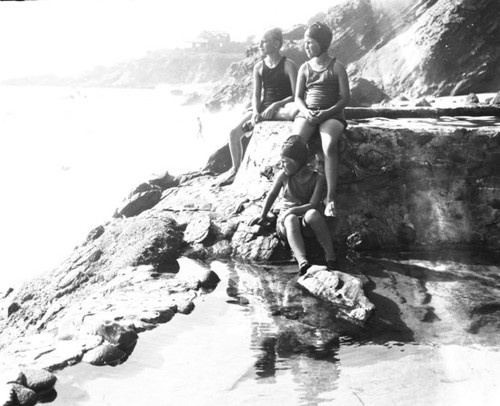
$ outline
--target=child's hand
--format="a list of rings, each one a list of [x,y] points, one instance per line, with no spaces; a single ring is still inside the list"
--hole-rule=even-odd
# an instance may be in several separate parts
[[[252,219],[248,222],[248,226],[252,226],[256,225],[263,226],[267,226],[271,224],[269,220],[268,219],[264,219],[261,217],[257,217]]]
[[[278,109],[278,107],[277,105],[273,103],[262,112],[261,116],[263,120],[271,120],[274,116],[276,113]]]
[[[251,121],[254,127],[260,120],[261,122],[261,115],[258,113],[254,113],[251,118]]]
[[[311,110],[309,109],[306,116],[308,122],[309,122],[312,124],[319,124],[319,120],[318,117],[320,113],[320,111],[318,110]]]

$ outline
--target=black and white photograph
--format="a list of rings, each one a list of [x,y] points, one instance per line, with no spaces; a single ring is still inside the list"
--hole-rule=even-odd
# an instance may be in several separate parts
[[[0,0],[0,253],[0,406],[117,406],[140,405],[171,406],[497,406],[500,398],[500,0],[251,0],[247,2],[224,0],[40,0],[22,1]]]

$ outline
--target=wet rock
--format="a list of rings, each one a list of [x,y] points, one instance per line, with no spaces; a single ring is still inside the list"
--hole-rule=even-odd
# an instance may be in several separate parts
[[[363,292],[362,283],[359,279],[350,275],[337,271],[328,271],[326,267],[314,266],[309,269],[307,273],[298,279],[298,283],[313,295],[330,302],[336,306],[349,318],[362,323],[366,322],[374,309],[374,305],[367,299]]]
[[[12,384],[14,394],[15,404],[21,406],[32,406],[36,404],[38,399],[36,393],[32,390],[18,384]]]
[[[178,278],[185,281],[198,288],[211,289],[215,288],[220,281],[220,279],[217,274],[213,271],[207,268],[199,266],[194,267],[187,267],[179,272]]]
[[[137,333],[133,328],[129,326],[125,326],[116,322],[110,321],[105,321],[96,328],[95,329],[95,333],[110,343],[118,345],[119,348],[125,351],[136,344],[138,337]]]
[[[195,306],[194,302],[191,300],[186,300],[177,304],[177,309],[178,313],[185,314],[189,314],[194,310]]]
[[[82,361],[95,365],[101,366],[104,365],[116,365],[123,361],[127,356],[126,352],[120,349],[119,346],[114,344],[105,343],[91,350],[84,354]]]
[[[57,378],[54,374],[42,369],[37,369],[23,368],[22,371],[25,377],[25,386],[30,389],[38,393],[50,389],[55,385]]]

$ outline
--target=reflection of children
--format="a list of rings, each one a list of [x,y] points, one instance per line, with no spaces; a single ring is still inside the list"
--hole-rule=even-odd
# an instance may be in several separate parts
[[[299,274],[304,274],[311,265],[307,259],[303,236],[310,237],[315,236],[324,249],[328,268],[332,270],[335,266],[335,255],[332,240],[329,229],[324,219],[318,210],[324,189],[324,179],[322,175],[313,171],[307,166],[308,150],[306,143],[300,136],[292,135],[283,144],[281,152],[281,163],[283,168],[277,175],[265,201],[260,217],[253,223],[264,224],[267,220],[267,215],[281,191],[281,198],[278,205],[279,213],[277,223],[277,233],[288,242],[299,265]]]
[[[256,123],[266,120],[293,120],[297,112],[293,99],[297,73],[297,68],[294,62],[281,55],[280,51],[283,41],[282,32],[278,27],[265,32],[259,43],[259,48],[263,58],[253,68],[253,86],[252,109],[246,112],[236,127],[231,130],[229,142],[231,156],[233,167],[224,175],[220,184],[224,185],[232,183],[242,160],[242,146],[241,141],[246,132],[250,131]]]
[[[325,156],[325,174],[327,185],[325,216],[336,217],[335,194],[337,184],[339,155],[338,148],[339,139],[347,125],[345,118],[344,109],[350,98],[350,92],[347,74],[343,65],[334,58],[330,57],[327,52],[332,39],[332,32],[325,24],[318,22],[311,25],[305,33],[304,40],[305,50],[309,60],[300,67],[298,75],[295,99],[299,112],[294,122],[293,131],[308,141],[317,127],[320,134],[323,152]]]

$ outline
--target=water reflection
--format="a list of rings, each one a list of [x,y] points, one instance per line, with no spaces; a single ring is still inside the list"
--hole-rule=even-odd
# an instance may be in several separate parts
[[[485,394],[500,378],[499,328],[500,306],[498,257],[475,252],[442,250],[438,252],[374,253],[346,266],[346,272],[363,274],[367,296],[378,308],[366,326],[360,327],[340,318],[334,307],[311,296],[298,287],[295,265],[268,266],[214,263],[209,267],[222,279],[215,290],[200,297],[193,312],[188,316],[178,315],[170,322],[140,336],[137,348],[126,363],[115,368],[102,369],[86,365],[69,368],[59,375],[57,404],[140,404],[146,396],[150,404],[167,404],[164,395],[168,393],[168,405],[260,404],[264,405],[373,404],[423,405],[439,398],[442,404],[456,404],[458,384],[468,383],[468,393],[481,392],[488,405]],[[114,397],[112,403],[105,403],[111,392]],[[498,365],[484,360],[499,360]],[[193,392],[193,381],[199,388]]]

